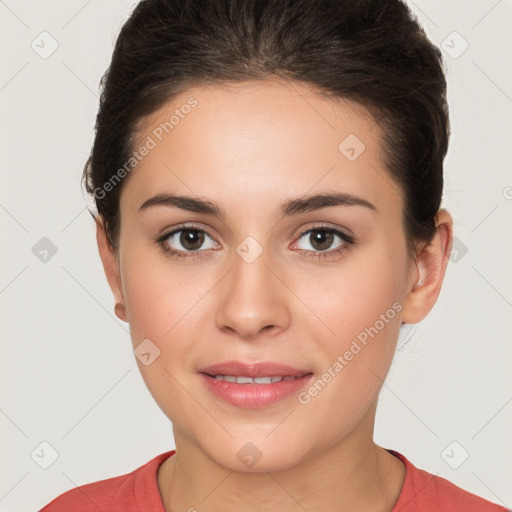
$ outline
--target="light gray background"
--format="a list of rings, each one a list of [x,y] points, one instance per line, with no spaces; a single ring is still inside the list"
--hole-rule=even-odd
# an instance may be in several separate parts
[[[135,2],[116,0],[30,1],[0,0],[2,186],[0,192],[0,215],[2,240],[0,286],[2,338],[0,420],[2,436],[1,457],[0,511],[34,511],[71,487],[130,472],[161,452],[174,448],[170,423],[154,402],[140,375],[131,348],[128,326],[113,315],[113,300],[98,257],[93,220],[87,212],[80,186],[81,171],[91,146],[98,103],[98,82],[110,60],[113,42]],[[508,0],[440,1],[418,0],[410,3],[432,40],[444,49],[448,74],[452,129],[451,147],[446,160],[444,206],[454,215],[457,254],[453,254],[439,301],[426,320],[403,333],[393,367],[380,395],[375,442],[404,453],[414,464],[490,500],[512,507],[512,432],[511,339],[512,276],[510,270],[512,251],[511,223],[512,197],[511,152],[512,75],[510,66],[512,1]],[[32,252],[33,246],[45,236],[57,246],[57,253],[44,264]],[[32,41],[39,52],[50,51],[53,37],[58,44],[56,52],[44,59],[31,48]],[[51,463],[51,448],[40,443],[48,442],[59,456],[46,470],[39,466]],[[463,461],[464,449],[470,456],[456,469],[451,468]]]

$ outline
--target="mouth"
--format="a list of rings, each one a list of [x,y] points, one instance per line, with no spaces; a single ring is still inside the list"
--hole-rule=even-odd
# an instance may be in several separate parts
[[[297,393],[312,380],[313,372],[306,369],[300,369],[272,362],[248,363],[237,361],[228,361],[199,370],[199,374],[208,390],[216,397],[235,406],[244,408],[259,409],[267,407],[280,401],[284,400]]]
[[[205,374],[217,380],[223,380],[227,382],[235,382],[239,384],[269,384],[284,381],[289,381],[298,379],[302,378],[306,374],[299,376],[276,376],[254,377],[245,376],[223,375],[213,375]]]

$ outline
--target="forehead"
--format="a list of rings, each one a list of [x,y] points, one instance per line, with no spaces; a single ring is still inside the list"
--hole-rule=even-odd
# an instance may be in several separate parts
[[[308,84],[268,80],[259,82],[198,85],[173,98],[160,109],[140,122],[134,150],[150,144],[151,149],[138,163],[122,196],[125,202],[141,202],[149,195],[167,190],[230,199],[241,196],[247,203],[261,203],[262,193],[268,198],[304,194],[313,189],[342,189],[347,192],[362,195],[375,204],[386,200],[396,203],[399,192],[385,169],[380,127],[365,108],[350,100],[328,97]]]

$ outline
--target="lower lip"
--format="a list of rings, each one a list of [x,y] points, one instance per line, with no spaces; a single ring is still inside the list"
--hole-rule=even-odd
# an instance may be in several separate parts
[[[269,384],[240,384],[217,379],[201,372],[201,376],[206,385],[215,395],[237,407],[253,408],[254,409],[266,407],[282,400],[296,393],[307,384],[309,383],[313,376],[312,372],[294,380],[281,381]]]

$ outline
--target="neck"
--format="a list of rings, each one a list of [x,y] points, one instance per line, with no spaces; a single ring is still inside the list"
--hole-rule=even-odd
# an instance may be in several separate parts
[[[186,437],[175,431],[176,453],[162,464],[158,472],[158,484],[166,512],[174,512],[180,510],[195,512],[259,512],[273,510],[288,512],[302,510],[325,510],[369,512],[390,512],[399,497],[405,477],[405,468],[401,461],[373,442],[373,422],[368,436],[368,429],[356,429],[341,441],[305,459],[287,470],[271,472],[237,472],[218,465]]]

